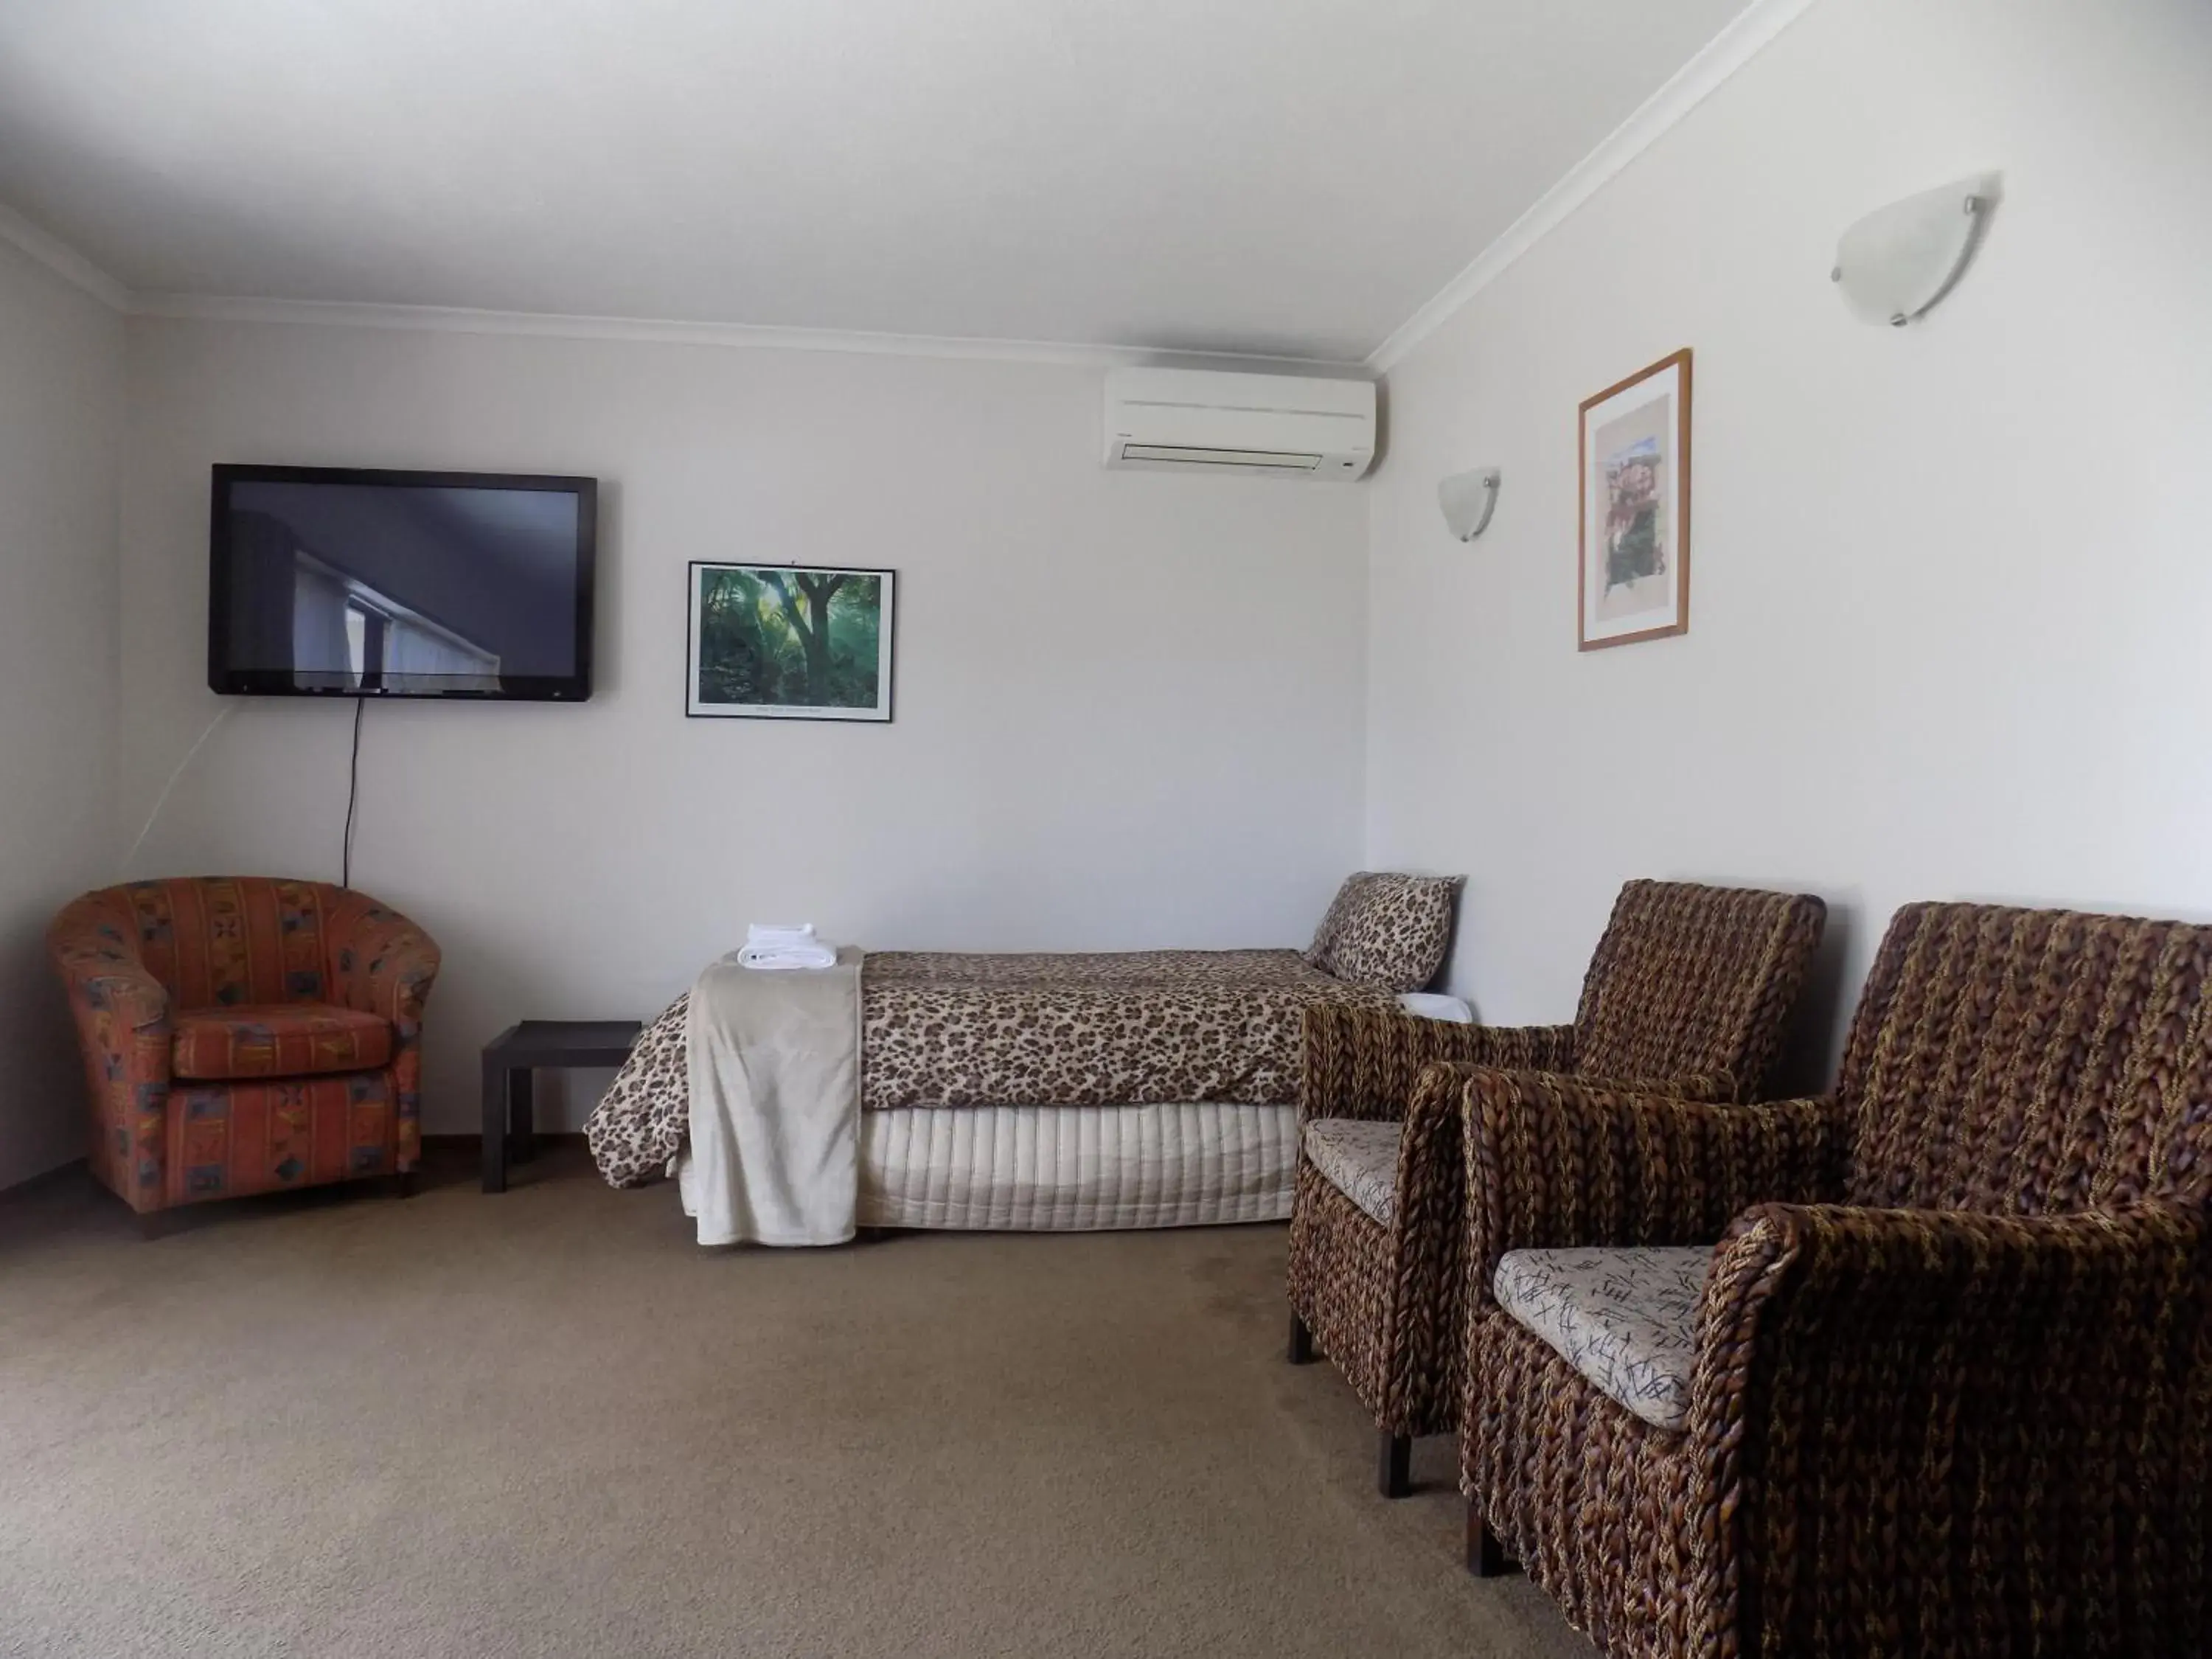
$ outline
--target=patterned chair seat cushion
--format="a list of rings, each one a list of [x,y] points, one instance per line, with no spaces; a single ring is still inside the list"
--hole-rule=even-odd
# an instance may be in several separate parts
[[[393,1054],[394,1033],[390,1022],[377,1015],[321,1003],[294,1003],[195,1009],[173,1014],[172,1073],[179,1079],[209,1081],[291,1077],[372,1070],[388,1065]]]
[[[1316,1169],[1363,1212],[1386,1229],[1392,1224],[1395,1211],[1397,1175],[1402,1127],[1398,1122],[1324,1118],[1308,1121],[1303,1133],[1304,1151]]]
[[[1694,1354],[1694,1320],[1713,1250],[1702,1246],[1516,1250],[1504,1255],[1492,1286],[1498,1303],[1519,1322],[1549,1344],[1591,1383],[1636,1415],[1663,1430],[1680,1430],[1686,1421]]]

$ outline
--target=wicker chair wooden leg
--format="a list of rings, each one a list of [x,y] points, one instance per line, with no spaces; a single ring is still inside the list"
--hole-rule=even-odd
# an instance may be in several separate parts
[[[1316,1355],[1310,1331],[1298,1314],[1293,1312],[1291,1316],[1287,1349],[1287,1362],[1296,1366],[1314,1363]]]
[[[1480,1578],[1495,1578],[1517,1572],[1517,1564],[1506,1553],[1498,1540],[1487,1526],[1478,1505],[1471,1502],[1468,1504],[1466,1555],[1467,1570],[1470,1575]]]
[[[1409,1495],[1412,1490],[1410,1474],[1411,1437],[1394,1434],[1386,1430],[1378,1431],[1377,1483],[1380,1494],[1387,1498],[1399,1498]]]

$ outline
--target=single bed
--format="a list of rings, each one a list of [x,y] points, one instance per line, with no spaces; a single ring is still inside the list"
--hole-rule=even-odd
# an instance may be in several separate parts
[[[1342,893],[1311,950],[1172,951],[1100,954],[867,954],[861,963],[859,1224],[876,1227],[1066,1231],[1278,1220],[1290,1213],[1298,1132],[1296,1112],[1304,1010],[1320,1005],[1391,1006],[1408,981],[1425,985],[1441,964],[1455,881],[1363,874],[1370,901],[1419,893],[1417,950],[1376,973],[1374,954],[1329,948],[1347,928]],[[628,1188],[688,1173],[687,993],[651,1023],[585,1127],[595,1160],[611,1184]]]

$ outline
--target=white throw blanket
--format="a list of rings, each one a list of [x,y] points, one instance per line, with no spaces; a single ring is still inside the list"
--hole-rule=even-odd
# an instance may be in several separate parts
[[[687,1018],[690,1146],[678,1175],[685,1211],[696,1218],[702,1246],[753,1242],[778,1246],[828,1245],[846,1242],[854,1236],[858,1185],[861,951],[850,946],[836,952],[834,966],[812,973],[761,973],[727,956],[705,969],[693,987]]]

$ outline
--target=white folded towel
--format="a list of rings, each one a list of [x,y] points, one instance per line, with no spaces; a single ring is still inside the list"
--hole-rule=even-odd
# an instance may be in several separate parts
[[[837,957],[835,948],[819,944],[807,946],[772,947],[748,945],[738,952],[738,962],[745,968],[765,970],[824,969],[836,966]]]
[[[790,926],[753,924],[749,926],[747,943],[738,953],[737,961],[745,968],[767,970],[824,969],[836,965],[836,948],[817,939],[812,923]]]

